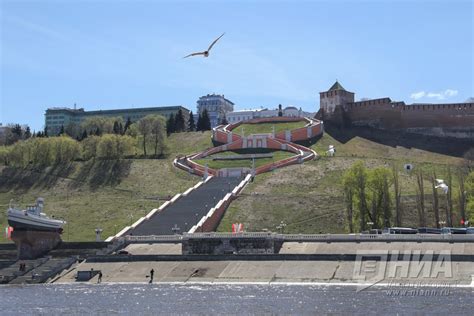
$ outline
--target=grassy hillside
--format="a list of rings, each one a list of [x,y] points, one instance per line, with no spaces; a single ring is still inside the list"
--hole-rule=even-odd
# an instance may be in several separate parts
[[[199,178],[172,167],[172,160],[178,154],[188,154],[200,151],[211,146],[210,132],[172,134],[168,140],[169,152],[167,159],[149,159],[85,162],[75,162],[67,166],[53,167],[40,170],[23,170],[0,166],[0,227],[4,228],[7,224],[5,211],[11,198],[23,206],[33,203],[39,195],[45,198],[46,214],[65,219],[68,223],[63,234],[63,240],[94,240],[94,228],[101,227],[104,231],[103,236],[107,237],[134,221],[162,203],[158,198],[165,198],[184,191],[199,181]],[[0,242],[6,242],[2,231]]]
[[[248,124],[243,124],[238,127],[234,130],[237,134],[242,134],[242,130],[245,135],[255,134],[268,133],[272,133],[274,127],[276,133],[287,130],[291,130],[303,127],[308,123],[305,121],[299,121],[297,122],[282,122],[270,123]]]
[[[417,214],[414,194],[416,184],[414,175],[403,171],[403,164],[412,163],[416,169],[421,168],[427,172],[435,169],[439,177],[445,177],[448,164],[453,169],[464,164],[462,159],[413,149],[389,147],[360,138],[355,138],[345,144],[339,143],[326,133],[312,148],[322,155],[321,159],[294,166],[287,167],[259,176],[243,191],[243,195],[233,202],[224,217],[218,229],[220,231],[230,231],[231,224],[237,222],[244,223],[246,231],[260,231],[264,228],[276,232],[276,226],[282,221],[287,224],[285,232],[297,233],[344,232],[346,223],[345,219],[343,193],[341,179],[344,172],[357,160],[363,160],[368,168],[379,166],[391,167],[394,162],[400,170],[400,180],[402,189],[403,217],[403,225],[417,225]],[[434,217],[431,211],[431,190],[430,183],[425,180],[426,207],[428,211],[427,217],[430,225],[434,225]],[[325,157],[325,152],[330,144],[336,146],[336,157]],[[457,179],[453,179],[453,192],[457,192]],[[440,197],[440,205],[443,206],[443,197]],[[454,200],[457,193],[453,193]]]
[[[212,155],[205,158],[196,160],[196,162],[204,166],[207,164],[209,168],[215,169],[226,168],[241,168],[243,167],[252,168],[252,159],[226,160],[213,160],[214,157],[218,157],[231,156],[237,157],[240,155],[239,152],[227,151],[229,152],[223,152]],[[270,153],[274,156],[271,158],[261,158],[255,159],[255,169],[266,164],[279,161],[296,155],[295,153],[284,151],[271,151]]]
[[[0,227],[6,227],[5,213],[9,200],[13,198],[23,206],[33,202],[39,196],[46,198],[46,213],[68,220],[63,236],[63,240],[94,240],[94,228],[99,227],[104,229],[103,237],[107,237],[161,204],[159,200],[183,191],[196,183],[199,179],[173,167],[172,160],[177,154],[189,154],[201,151],[211,146],[210,132],[172,134],[168,141],[168,159],[143,159],[114,161],[76,162],[66,166],[52,167],[40,170],[23,170],[0,166]],[[402,171],[402,164],[410,163],[427,171],[436,170],[440,178],[445,176],[447,166],[455,167],[464,164],[462,159],[413,149],[388,147],[360,138],[355,138],[345,144],[340,144],[326,133],[312,148],[322,155],[321,159],[300,165],[288,167],[258,176],[231,205],[219,227],[219,231],[229,231],[231,223],[242,222],[247,230],[258,231],[265,229],[273,230],[283,220],[287,225],[285,231],[297,233],[343,232],[345,224],[341,176],[355,161],[362,159],[368,167],[397,164]],[[412,174],[401,172],[404,213],[404,225],[416,224],[417,219],[414,202],[415,180]],[[337,147],[336,158],[325,157],[324,153],[330,144]],[[426,186],[428,218],[433,219],[430,209],[430,183],[425,181]],[[457,184],[454,179],[453,191],[457,191]],[[3,232],[0,236],[0,242],[5,242]]]

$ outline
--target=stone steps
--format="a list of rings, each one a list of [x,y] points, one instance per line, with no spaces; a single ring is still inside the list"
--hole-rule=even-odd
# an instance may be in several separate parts
[[[44,263],[31,270],[25,274],[16,278],[9,282],[9,284],[31,284],[44,283],[45,281],[71,266],[76,260],[73,258],[49,259],[49,257]]]
[[[203,184],[191,192],[186,196],[181,197],[162,211],[156,214],[148,220],[143,222],[131,231],[131,235],[137,236],[148,235],[170,235],[174,233],[173,228],[176,225],[180,230],[176,233],[182,233],[188,231],[220,201],[226,194],[231,192],[242,180],[236,177],[234,178],[214,177],[207,182]]]

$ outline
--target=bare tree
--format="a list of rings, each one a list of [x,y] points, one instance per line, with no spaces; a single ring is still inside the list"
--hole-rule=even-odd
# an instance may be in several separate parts
[[[453,218],[453,212],[452,193],[452,175],[450,167],[448,167],[447,172],[447,183],[446,183],[449,189],[446,195],[447,203],[446,213],[447,221],[447,225],[450,227],[454,226],[452,222]]]
[[[433,200],[433,209],[435,217],[436,227],[439,228],[440,226],[439,204],[439,201],[438,192],[436,188],[436,174],[437,173],[433,172],[431,180],[432,184]]]
[[[424,198],[424,187],[423,172],[420,168],[416,174],[417,185],[416,190],[417,188],[416,200],[417,198],[417,204],[419,219],[419,224],[421,227],[425,227],[426,225],[425,209]]]
[[[399,181],[399,175],[398,170],[396,164],[392,164],[392,176],[394,188],[395,198],[395,216],[396,226],[401,227],[402,225],[401,203],[401,187]]]
[[[151,130],[151,135],[153,139],[154,151],[154,155],[158,157],[158,149],[160,149],[160,154],[164,154],[163,153],[165,146],[166,125],[166,121],[165,117],[158,115],[154,115],[153,118]]]
[[[148,137],[150,134],[152,130],[153,123],[153,119],[151,116],[147,116],[139,120],[138,125],[138,129],[143,138],[143,149],[145,157],[147,155],[146,146],[148,141]]]
[[[463,169],[460,169],[459,172],[458,176],[459,186],[459,204],[461,219],[466,222],[466,193],[465,183],[466,179],[465,174]]]
[[[349,232],[352,233],[354,232],[353,221],[353,191],[351,187],[349,186],[345,186],[344,191],[345,200],[346,204],[346,211],[348,224],[349,228]]]

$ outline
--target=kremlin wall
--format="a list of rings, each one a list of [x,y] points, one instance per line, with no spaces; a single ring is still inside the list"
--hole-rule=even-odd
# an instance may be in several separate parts
[[[360,126],[393,131],[405,132],[442,137],[453,137],[463,139],[474,139],[474,103],[440,104],[412,104],[408,105],[403,102],[394,102],[389,97],[364,101],[354,102],[354,93],[345,90],[337,81],[328,91],[320,93],[320,110],[316,117],[322,119],[325,123],[343,127]]]

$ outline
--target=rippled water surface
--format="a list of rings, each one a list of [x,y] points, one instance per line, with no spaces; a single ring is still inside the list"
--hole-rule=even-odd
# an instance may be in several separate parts
[[[384,288],[372,288],[356,293],[356,289],[350,286],[282,285],[209,285],[107,284],[95,285],[74,284],[64,285],[0,286],[0,314],[5,315],[45,314],[99,314],[103,315],[124,314],[146,315],[167,314],[319,314],[405,314],[447,314],[470,315],[474,309],[474,294],[472,289],[466,288],[449,289],[449,293],[438,291],[436,296],[425,296],[420,293],[396,293]]]

